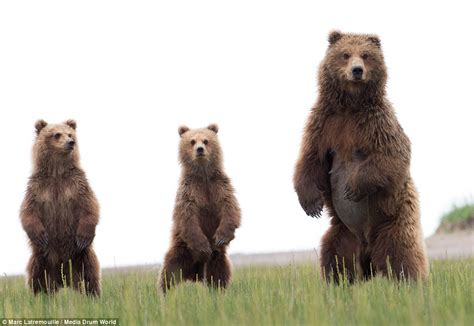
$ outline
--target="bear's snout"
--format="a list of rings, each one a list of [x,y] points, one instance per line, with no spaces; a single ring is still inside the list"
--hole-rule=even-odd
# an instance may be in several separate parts
[[[69,150],[73,150],[76,142],[74,140],[70,140],[66,142],[66,148]]]
[[[204,156],[204,148],[202,146],[198,146],[196,150],[197,156]]]
[[[352,73],[354,80],[362,80],[363,76],[364,70],[362,66],[354,66],[352,69]]]

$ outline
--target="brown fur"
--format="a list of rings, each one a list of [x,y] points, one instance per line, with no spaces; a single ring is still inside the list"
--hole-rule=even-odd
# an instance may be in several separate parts
[[[99,207],[95,196],[89,185],[84,172],[81,168],[79,162],[79,153],[76,141],[76,122],[70,119],[63,124],[54,124],[48,125],[45,121],[41,120],[35,124],[37,136],[33,148],[33,172],[28,184],[20,215],[22,225],[28,236],[32,250],[32,254],[27,269],[27,284],[36,293],[41,291],[52,293],[62,286],[71,286],[87,294],[100,295],[100,270],[97,258],[92,247],[92,243],[95,236],[95,230],[99,217]]]
[[[410,175],[410,142],[397,120],[394,111],[384,95],[387,75],[379,38],[373,35],[345,34],[333,31],[329,36],[329,46],[319,71],[319,97],[308,118],[294,177],[294,185],[301,205],[308,215],[319,217],[324,205],[331,217],[331,226],[322,239],[321,252],[322,269],[328,279],[332,277],[339,282],[339,275],[346,275],[351,282],[361,276],[368,277],[376,273],[387,275],[392,272],[398,278],[427,278],[428,264],[421,232],[417,193]],[[355,79],[353,69],[356,65],[364,70],[360,80]]]
[[[181,138],[179,156],[182,168],[182,172],[173,215],[173,225],[171,245],[165,257],[158,284],[164,293],[173,285],[183,280],[196,281],[202,281],[217,287],[226,287],[230,281],[231,273],[231,265],[226,253],[228,244],[234,237],[235,230],[240,224],[240,209],[230,180],[225,173],[223,168],[221,151],[217,136],[218,129],[217,125],[213,124],[207,128],[191,130],[183,126],[178,129]],[[202,156],[198,156],[198,146],[203,148]]]

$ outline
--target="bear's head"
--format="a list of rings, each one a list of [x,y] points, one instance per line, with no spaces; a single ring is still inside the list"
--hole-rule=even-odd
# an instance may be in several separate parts
[[[320,76],[321,82],[335,85],[340,89],[354,93],[360,93],[366,90],[377,88],[384,89],[387,77],[385,64],[379,37],[375,35],[365,34],[352,34],[342,33],[338,31],[332,31],[328,38],[329,44],[325,58],[322,63]]]
[[[207,128],[191,129],[185,126],[180,126],[178,130],[180,137],[180,150],[179,152],[180,160],[183,164],[192,165],[207,166],[211,164],[218,164],[220,160],[221,150],[217,136],[218,130],[218,126],[215,124],[210,124]]]
[[[36,135],[36,139],[35,143],[36,151],[40,151],[44,153],[63,155],[70,155],[78,150],[76,148],[76,129],[77,125],[74,120],[68,120],[60,124],[49,124],[43,120],[39,120],[35,123]]]

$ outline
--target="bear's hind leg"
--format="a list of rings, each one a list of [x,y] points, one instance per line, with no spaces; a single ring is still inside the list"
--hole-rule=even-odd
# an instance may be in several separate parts
[[[72,261],[73,277],[73,283],[74,288],[82,293],[89,295],[96,296],[100,296],[101,292],[101,283],[100,266],[97,258],[94,251],[90,246],[81,253]]]
[[[207,263],[206,268],[206,278],[209,285],[216,287],[226,288],[229,283],[231,276],[231,264],[225,252],[214,251],[209,262]]]
[[[190,251],[184,246],[177,245],[170,248],[165,257],[162,269],[159,278],[159,288],[165,293],[172,287],[185,280],[194,281],[201,276],[196,276],[196,267],[193,261],[193,257]]]
[[[201,262],[198,262],[193,265],[193,266],[191,274],[193,276],[191,280],[191,278],[185,278],[186,280],[190,280],[194,282],[204,282],[205,280],[205,264]]]
[[[357,238],[337,217],[333,217],[331,221],[331,225],[323,237],[321,244],[321,265],[323,274],[328,282],[332,280],[338,284],[342,282],[345,279],[351,283],[355,281],[360,271],[360,256],[361,246],[360,242]]]
[[[33,252],[32,256],[31,256],[27,266],[27,284],[30,289],[36,294],[43,292],[52,294],[57,291],[58,285],[55,278],[51,273],[56,274],[52,270],[50,265],[48,261],[41,253],[37,253]]]
[[[428,261],[425,252],[423,241],[421,235],[411,234],[415,228],[409,228],[405,225],[401,226],[396,224],[386,226],[379,229],[371,250],[371,258],[375,271],[381,273],[385,276],[394,277],[400,280],[415,279],[426,279],[428,272]]]

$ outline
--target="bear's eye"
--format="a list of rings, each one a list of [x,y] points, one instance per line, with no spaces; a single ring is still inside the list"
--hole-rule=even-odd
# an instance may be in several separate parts
[[[59,139],[61,137],[61,133],[55,133],[54,136],[55,139]]]
[[[363,57],[361,58],[365,60],[369,58],[369,54],[368,53],[364,53],[362,56]]]
[[[206,145],[208,144],[208,140],[207,139],[202,142]]]
[[[72,135],[73,134],[68,134],[68,138],[69,136],[71,139]]]
[[[350,55],[348,53],[344,53],[343,56],[344,59],[346,60],[350,58]]]
[[[195,140],[191,140],[191,145],[195,145],[196,143],[196,141]]]

